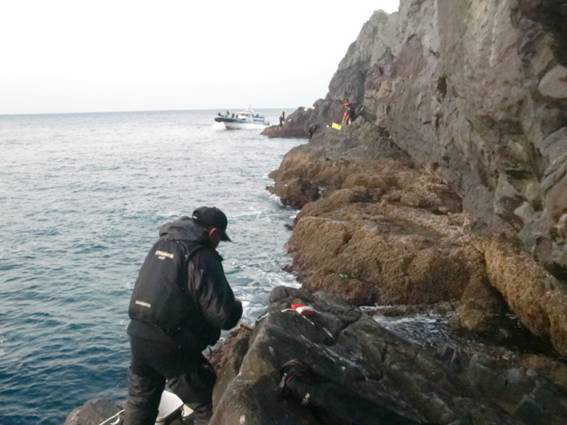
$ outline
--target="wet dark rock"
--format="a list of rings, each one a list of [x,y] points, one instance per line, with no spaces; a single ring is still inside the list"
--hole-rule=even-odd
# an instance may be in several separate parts
[[[235,377],[238,373],[239,368],[243,358],[249,347],[250,338],[252,330],[246,326],[241,325],[240,328],[232,332],[228,338],[211,353],[209,360],[217,372],[217,380],[213,394],[213,403],[216,405],[220,396],[226,389],[229,384]]]
[[[67,417],[64,425],[97,425],[119,412],[122,408],[114,401],[110,399],[95,399],[89,401],[82,406],[72,411]]]
[[[567,411],[566,391],[531,367],[524,366],[520,356],[504,349],[451,340],[443,351],[439,347],[405,339],[386,329],[366,314],[351,306],[337,302],[337,298],[324,293],[312,294],[303,290],[275,288],[268,315],[260,319],[248,339],[246,353],[236,356],[241,361],[230,364],[232,380],[220,391],[215,390],[218,402],[211,425],[243,422],[247,424],[317,424],[336,425],[348,423],[375,424],[378,417],[389,417],[384,423],[417,424],[526,424],[537,413],[537,423],[562,424]],[[299,375],[287,394],[281,394],[281,368],[292,359],[300,360],[309,373]],[[280,311],[299,301],[312,306],[318,311],[312,316],[303,317],[294,311]]]
[[[306,138],[310,137],[309,133],[310,127],[312,124],[312,118],[314,110],[311,108],[306,110],[305,108],[301,107],[291,114],[286,120],[282,126],[277,125],[271,126],[262,131],[262,135],[272,138],[280,137],[285,138]]]

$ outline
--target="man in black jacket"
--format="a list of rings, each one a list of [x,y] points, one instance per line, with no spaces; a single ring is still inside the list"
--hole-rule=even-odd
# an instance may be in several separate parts
[[[235,297],[225,277],[220,256],[215,249],[221,241],[231,241],[226,233],[227,219],[224,213],[217,208],[202,207],[195,210],[192,217],[183,217],[160,228],[159,239],[149,252],[139,273],[132,295],[129,311],[131,320],[128,330],[131,345],[132,357],[129,378],[129,394],[124,421],[124,425],[154,425],[160,398],[166,381],[172,391],[194,410],[194,424],[206,424],[212,414],[212,391],[216,378],[213,368],[201,353],[206,346],[214,344],[219,338],[221,329],[228,330],[236,325],[242,314],[242,304]]]

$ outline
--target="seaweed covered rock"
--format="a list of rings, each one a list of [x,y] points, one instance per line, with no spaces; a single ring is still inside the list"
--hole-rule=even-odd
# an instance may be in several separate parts
[[[501,293],[510,309],[515,313],[526,327],[535,335],[549,339],[552,344],[558,352],[567,358],[567,287],[539,265],[536,261],[524,252],[510,245],[492,239],[484,245],[485,260],[487,265],[488,281]]]
[[[562,356],[567,356],[566,325],[567,287],[528,254],[504,239],[475,235],[470,215],[462,211],[461,199],[439,174],[435,167],[420,169],[408,162],[390,159],[323,159],[304,149],[296,149],[288,154],[278,169],[272,175],[276,180],[273,190],[286,204],[302,208],[295,220],[293,235],[287,245],[293,259],[292,268],[305,288],[313,291],[326,290],[355,305],[387,304],[431,304],[447,301],[459,301],[455,323],[463,329],[504,341],[529,340],[526,329],[544,345],[550,343]]]
[[[305,287],[314,290],[323,289],[342,296],[348,301],[359,305],[377,303],[413,304],[428,303],[459,299],[464,289],[483,269],[481,255],[469,242],[462,230],[467,218],[461,213],[460,198],[434,173],[415,169],[403,162],[388,159],[374,160],[321,160],[298,150],[285,159],[277,172],[274,190],[286,204],[303,207],[296,219],[293,235],[287,247],[294,257],[293,266]],[[289,199],[290,189],[299,181],[308,181],[318,188],[318,193],[311,200],[298,196]]]

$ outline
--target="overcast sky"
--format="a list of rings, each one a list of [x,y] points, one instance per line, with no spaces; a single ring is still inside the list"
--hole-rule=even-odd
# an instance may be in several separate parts
[[[8,0],[0,2],[0,114],[62,112],[257,107],[293,107],[308,105],[326,94],[329,81],[346,51],[374,10],[381,9],[390,12],[397,11],[399,0],[360,0],[338,1],[312,0],[243,0],[239,1],[211,0],[196,1],[190,0]]]

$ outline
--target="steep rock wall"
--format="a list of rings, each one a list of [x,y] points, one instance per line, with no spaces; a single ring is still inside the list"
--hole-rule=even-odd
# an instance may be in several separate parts
[[[480,227],[485,226],[519,236],[526,247],[560,276],[567,268],[563,232],[567,204],[563,198],[567,188],[565,169],[567,161],[567,80],[567,69],[560,64],[558,34],[546,28],[545,11],[559,15],[564,11],[559,2],[486,1],[438,0],[434,1],[406,1],[401,3],[398,38],[401,43],[393,47],[394,57],[391,76],[377,84],[369,80],[366,102],[376,113],[376,123],[388,128],[394,140],[418,162],[436,162],[447,179],[457,184],[464,198],[464,208],[474,214]]]
[[[386,132],[394,143],[418,164],[434,164],[444,178],[456,187],[463,198],[464,209],[474,216],[476,229],[518,237],[526,249],[559,278],[567,277],[567,0],[401,0],[399,12],[389,15],[379,11],[365,24],[358,38],[351,46],[330,83],[328,96],[310,108],[304,127],[336,121],[341,115],[340,98],[347,97],[365,107],[358,121],[364,120],[374,125],[376,132]]]

